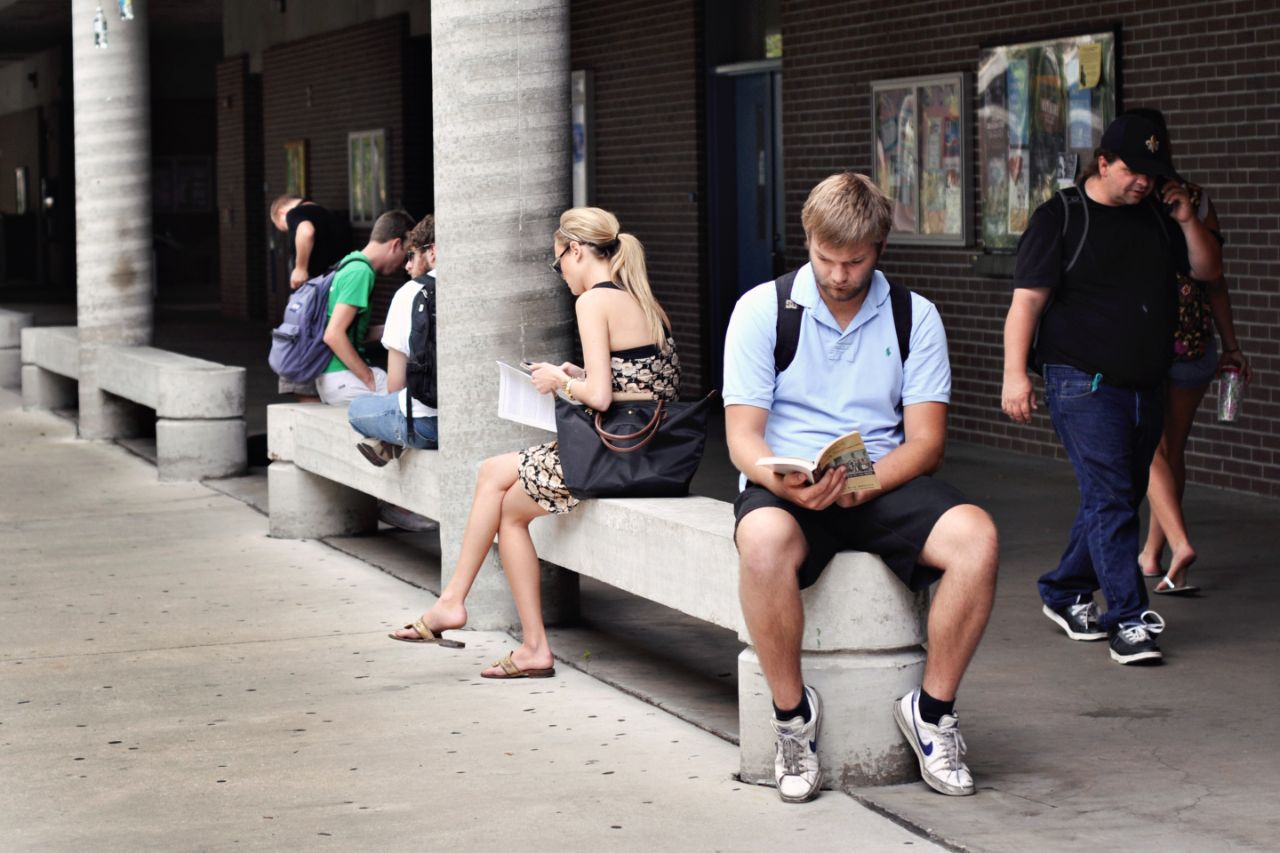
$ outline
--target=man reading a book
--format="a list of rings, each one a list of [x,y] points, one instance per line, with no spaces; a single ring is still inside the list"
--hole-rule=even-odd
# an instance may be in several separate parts
[[[799,590],[814,583],[835,552],[855,549],[876,554],[914,591],[938,581],[928,621],[928,656],[921,685],[892,703],[895,720],[918,757],[924,781],[942,794],[963,795],[975,792],[954,707],[957,688],[984,630],[992,606],[998,558],[997,534],[991,518],[950,486],[931,477],[943,459],[951,374],[945,336],[937,310],[927,299],[891,285],[876,267],[892,223],[892,204],[867,176],[846,172],[828,178],[813,189],[801,213],[810,261],[793,275],[789,295],[769,281],[744,294],[735,307],[726,338],[724,391],[727,436],[732,461],[743,474],[735,509],[740,567],[740,595],[746,623],[772,694],[777,745],[775,775],[781,799],[797,803],[814,797],[821,784],[817,748],[821,716],[820,695],[802,679],[801,648],[804,614]],[[803,472],[777,473],[759,462],[770,455],[815,459],[826,444],[856,430],[864,442],[879,486],[847,491],[844,469],[819,470],[812,484]],[[790,362],[779,364],[775,347],[784,352],[790,311],[802,312]]]

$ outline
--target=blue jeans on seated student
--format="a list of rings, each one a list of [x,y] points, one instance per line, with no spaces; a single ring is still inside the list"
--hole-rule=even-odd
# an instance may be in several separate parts
[[[399,393],[384,395],[368,395],[351,400],[348,410],[348,420],[356,431],[367,437],[379,439],[399,446],[417,449],[435,449],[438,445],[437,417],[414,417],[413,424],[413,435],[408,435],[406,415],[400,410]]]
[[[1050,364],[1044,366],[1045,398],[1052,421],[1076,473],[1081,503],[1058,567],[1039,578],[1039,590],[1044,603],[1055,610],[1076,603],[1078,594],[1090,599],[1097,588],[1102,590],[1108,607],[1098,621],[1105,630],[1122,621],[1135,620],[1147,607],[1148,597],[1138,564],[1139,507],[1147,490],[1149,469],[1162,432],[1163,388],[1131,389],[1109,385],[1074,367]]]

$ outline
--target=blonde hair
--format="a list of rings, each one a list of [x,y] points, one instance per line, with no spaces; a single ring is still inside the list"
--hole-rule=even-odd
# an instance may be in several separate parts
[[[804,205],[801,218],[807,241],[817,240],[834,248],[842,249],[866,242],[882,243],[892,227],[892,203],[872,180],[864,175],[852,172],[843,172],[828,177],[814,187]]]
[[[269,213],[270,219],[274,221],[282,208],[291,202],[298,201],[302,201],[299,197],[287,194],[283,194],[275,198],[271,203]]]
[[[613,214],[600,208],[585,207],[567,210],[562,214],[557,234],[566,242],[576,242],[586,247],[599,257],[610,259],[610,278],[635,299],[640,306],[650,327],[654,342],[662,351],[668,351],[668,317],[654,296],[648,279],[643,247],[639,240],[631,234],[621,232],[619,222]]]

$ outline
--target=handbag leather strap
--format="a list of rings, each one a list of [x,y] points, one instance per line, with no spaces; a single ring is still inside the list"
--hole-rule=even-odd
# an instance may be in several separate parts
[[[646,425],[634,433],[628,434],[613,434],[606,431],[603,426],[603,412],[597,412],[594,421],[594,428],[604,446],[610,450],[619,453],[632,453],[645,447],[653,438],[656,434],[664,411],[664,401],[658,401],[655,407],[654,414]],[[632,441],[642,436],[644,437],[638,443],[629,447],[621,447],[613,443],[619,441]]]

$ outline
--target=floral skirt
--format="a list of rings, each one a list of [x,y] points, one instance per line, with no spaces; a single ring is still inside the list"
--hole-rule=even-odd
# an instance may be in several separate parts
[[[563,481],[563,472],[559,458],[557,441],[552,441],[519,451],[518,479],[525,493],[549,513],[559,514],[571,511],[581,501],[570,494]]]

